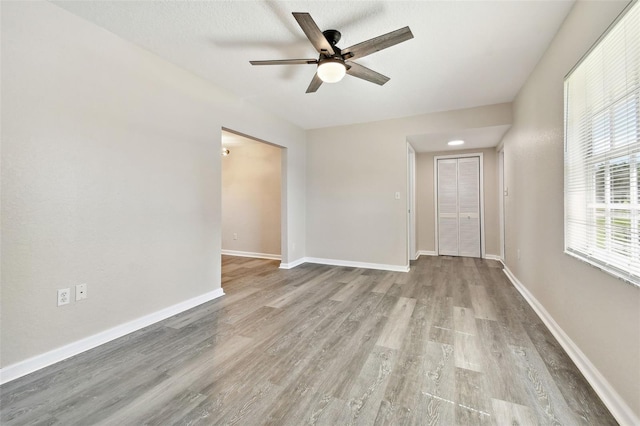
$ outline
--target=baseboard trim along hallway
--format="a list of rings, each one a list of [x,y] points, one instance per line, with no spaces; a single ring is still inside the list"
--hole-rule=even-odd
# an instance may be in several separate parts
[[[494,260],[500,262],[502,262],[502,260],[500,256],[498,255],[489,254],[485,254],[484,258],[490,260]]]
[[[409,272],[410,266],[393,265],[373,263],[340,260],[310,257],[305,257],[288,264],[282,262],[279,269],[291,269],[304,263],[308,263],[335,266],[344,266],[349,267],[398,272]]]
[[[300,258],[290,263],[281,263],[279,267],[281,269],[292,269],[305,263],[307,259],[303,258]]]
[[[631,409],[587,357],[556,322],[544,307],[515,276],[505,265],[503,270],[505,274],[523,297],[543,322],[578,368],[612,414],[621,425],[640,425],[640,419],[635,415]]]
[[[431,251],[421,250],[417,252],[416,260],[421,256],[438,256],[438,255],[435,251]],[[502,261],[501,257],[498,255],[489,254],[485,254],[484,258],[487,259],[491,260]]]
[[[0,369],[0,384],[6,383],[96,347],[173,316],[220,297],[225,294],[222,288],[215,290],[168,307],[96,334],[61,347]]]
[[[220,254],[231,256],[244,257],[264,259],[273,260],[281,260],[281,255],[275,254],[252,252],[229,250],[222,249]]]

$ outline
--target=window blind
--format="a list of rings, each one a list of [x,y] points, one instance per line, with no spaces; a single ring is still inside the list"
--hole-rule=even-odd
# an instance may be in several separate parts
[[[640,285],[640,3],[636,1],[630,5],[616,22],[565,79],[565,252],[588,262],[635,285]]]

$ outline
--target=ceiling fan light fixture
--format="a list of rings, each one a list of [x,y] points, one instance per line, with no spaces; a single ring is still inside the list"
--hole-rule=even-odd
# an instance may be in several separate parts
[[[346,67],[343,61],[336,59],[325,59],[318,64],[317,73],[318,77],[325,83],[332,83],[339,82],[345,76],[346,72]]]
[[[253,65],[302,65],[317,64],[317,69],[305,93],[315,93],[323,83],[333,83],[341,81],[347,71],[350,76],[362,79],[381,86],[388,82],[389,78],[355,62],[355,60],[406,41],[413,38],[413,34],[408,26],[373,38],[341,50],[336,44],[341,40],[341,33],[334,29],[321,30],[308,12],[292,12],[293,16],[319,55],[318,59],[292,59],[248,61]]]

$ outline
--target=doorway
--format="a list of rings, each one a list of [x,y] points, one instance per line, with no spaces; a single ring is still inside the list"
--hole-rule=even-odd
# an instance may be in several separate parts
[[[482,153],[434,157],[434,164],[436,236],[436,254],[441,255],[483,258],[485,254],[484,245],[484,229],[483,158]]]
[[[274,260],[282,260],[283,233],[282,213],[284,188],[282,174],[284,148],[223,128],[222,132],[221,191],[222,208],[221,229],[221,251],[223,255]]]

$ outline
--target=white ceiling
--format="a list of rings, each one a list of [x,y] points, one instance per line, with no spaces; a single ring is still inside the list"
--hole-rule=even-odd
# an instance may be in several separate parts
[[[553,37],[574,3],[568,0],[502,1],[244,1],[58,1],[54,3],[210,81],[247,101],[276,114],[305,129],[366,122],[512,101]],[[339,83],[322,85],[316,94],[304,93],[315,72],[315,65],[275,66],[251,66],[248,60],[316,58],[317,54],[290,12],[309,12],[321,29],[337,29],[343,33],[338,46],[343,48],[409,25],[415,38],[356,61],[391,78],[386,85],[380,86],[349,76]],[[452,150],[445,142],[456,137],[468,141],[457,150],[497,146],[508,125],[446,133],[407,136],[418,152]]]

